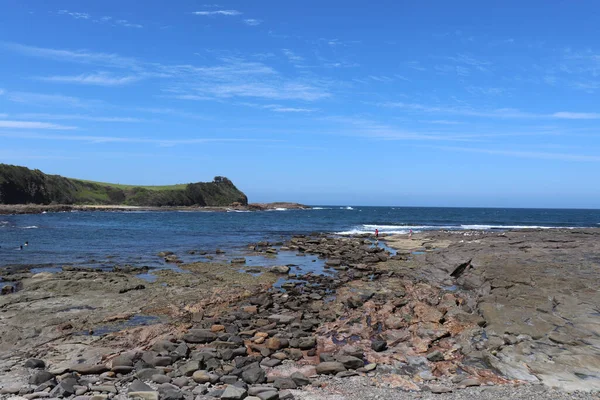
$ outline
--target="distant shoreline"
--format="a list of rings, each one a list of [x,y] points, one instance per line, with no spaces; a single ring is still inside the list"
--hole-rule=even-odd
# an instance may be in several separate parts
[[[257,211],[272,210],[280,208],[291,209],[309,209],[312,207],[296,203],[278,202],[272,203],[252,203],[247,206],[172,206],[154,207],[140,206],[118,205],[78,205],[56,204],[47,205],[33,204],[0,204],[0,215],[23,214],[35,214],[61,212],[84,211],[120,211],[124,212],[143,211],[165,211],[214,212],[241,211]]]

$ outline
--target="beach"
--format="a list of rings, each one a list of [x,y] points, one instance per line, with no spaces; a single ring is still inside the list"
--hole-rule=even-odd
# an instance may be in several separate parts
[[[504,231],[436,231],[387,236],[376,242],[372,236],[343,237],[320,234],[296,236],[282,243],[251,243],[243,257],[209,252],[220,259],[186,263],[167,251],[156,257],[178,267],[153,271],[133,266],[100,270],[88,267],[67,266],[43,273],[25,265],[3,267],[4,294],[0,299],[2,325],[0,335],[1,369],[0,385],[5,396],[20,394],[29,398],[104,395],[110,397],[125,396],[138,386],[147,391],[141,398],[213,398],[269,393],[269,398],[330,399],[373,398],[498,398],[593,398],[600,388],[600,336],[598,280],[600,254],[599,229],[508,230]],[[253,256],[275,258],[287,253],[310,261],[260,267],[245,265]],[[43,361],[43,369],[26,368],[27,359]],[[38,382],[51,374],[50,383]]]

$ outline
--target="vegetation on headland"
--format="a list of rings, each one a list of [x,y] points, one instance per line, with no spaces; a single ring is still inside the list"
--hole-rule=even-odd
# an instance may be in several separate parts
[[[37,204],[92,205],[119,205],[152,207],[211,206],[248,205],[247,196],[242,192],[227,178],[218,176],[211,182],[203,182],[165,186],[142,186],[126,185],[87,181],[46,174],[39,170],[34,170],[24,167],[4,164],[0,164],[0,204]]]

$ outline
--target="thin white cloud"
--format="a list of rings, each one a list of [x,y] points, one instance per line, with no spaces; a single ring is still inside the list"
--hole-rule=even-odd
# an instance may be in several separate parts
[[[527,118],[536,119],[534,118],[547,119],[577,119],[581,120],[600,119],[600,113],[563,112],[557,112],[549,114],[536,113],[526,112],[515,109],[507,108],[488,110],[478,110],[467,108],[436,106],[430,106],[412,103],[394,102],[378,103],[378,105],[385,107],[405,109],[420,112],[467,116],[478,117],[503,118],[512,119]]]
[[[553,116],[553,117],[561,119],[576,119],[580,120],[595,119],[600,119],[600,113],[592,113],[570,112],[557,112],[551,115]]]
[[[13,102],[41,106],[59,106],[80,107],[99,106],[103,104],[103,102],[96,100],[85,100],[75,97],[56,94],[47,94],[27,92],[8,92],[6,95],[8,100]]]
[[[63,135],[30,133],[12,132],[0,132],[0,137],[6,137],[22,139],[62,141],[69,141],[95,143],[113,143],[152,144],[162,146],[189,145],[194,144],[217,143],[254,142],[282,142],[280,140],[237,138],[202,138],[180,139],[167,139],[140,137],[101,136],[87,135]]]
[[[30,119],[53,120],[79,120],[95,122],[120,123],[133,123],[146,122],[142,119],[129,117],[109,117],[95,116],[76,114],[60,114],[38,113],[20,113],[22,114],[17,114],[13,117],[20,119]]]
[[[3,95],[5,92],[5,90],[0,88],[0,95]]]
[[[138,24],[129,22],[130,21],[122,19],[120,20],[114,20],[115,24],[125,27],[132,28],[136,28],[140,29],[143,28],[143,25]]]
[[[92,74],[84,74],[72,76],[58,76],[38,77],[36,79],[48,82],[61,83],[66,83],[86,85],[111,86],[120,86],[132,83],[140,80],[141,76],[112,76],[107,73],[94,73]]]
[[[73,12],[66,10],[59,10],[57,13],[57,14],[62,15],[68,15],[76,19],[82,19],[87,20],[91,18],[91,16],[87,13]]]
[[[251,103],[241,103],[242,105],[270,110],[275,112],[284,113],[308,113],[318,111],[315,109],[293,107],[285,106],[277,104],[266,104],[266,105]]]
[[[69,126],[61,125],[51,123],[28,121],[4,120],[0,120],[0,128],[17,129],[38,129],[61,130],[72,130],[77,128],[73,126]]]
[[[292,51],[288,49],[282,49],[283,54],[287,57],[289,61],[295,63],[304,61],[304,58],[296,54]]]
[[[61,61],[108,66],[118,68],[125,68],[137,70],[142,68],[141,63],[134,58],[124,57],[115,54],[105,53],[91,52],[87,50],[79,50],[75,51],[36,47],[13,43],[4,43],[0,42],[0,46],[19,53],[25,55]]]
[[[146,108],[142,107],[134,109],[137,111],[155,114],[167,115],[171,115],[182,118],[199,119],[204,120],[211,119],[205,116],[194,113],[179,110],[170,108]]]
[[[474,148],[458,147],[438,147],[443,150],[466,152],[487,154],[523,158],[549,160],[579,162],[600,162],[600,156],[594,156],[578,154],[562,153],[554,153],[534,151],[508,150]]]
[[[256,82],[253,83],[212,84],[203,86],[197,86],[196,90],[209,95],[220,98],[246,97],[261,98],[265,98],[275,100],[297,100],[314,101],[332,96],[327,90],[309,84],[293,82]]]
[[[247,25],[252,26],[256,26],[260,25],[263,21],[258,19],[254,19],[250,18],[251,19],[244,19],[244,23]]]
[[[193,12],[193,14],[201,16],[214,16],[218,15],[229,16],[235,16],[243,14],[239,11],[235,10],[214,10],[212,11],[199,11]]]

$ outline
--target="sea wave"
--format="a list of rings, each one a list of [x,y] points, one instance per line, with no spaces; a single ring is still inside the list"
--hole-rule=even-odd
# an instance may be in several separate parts
[[[249,213],[252,211],[246,210],[240,210],[228,209],[225,211],[229,212],[242,213]]]
[[[455,225],[390,225],[364,224],[345,231],[333,233],[337,235],[349,235],[372,234],[376,229],[383,234],[407,234],[411,231],[415,232],[439,230],[452,230],[456,231],[467,230],[491,230],[514,229],[575,229],[575,227],[543,226],[535,225],[491,225],[475,224],[471,225],[467,224]]]
[[[33,225],[31,226],[19,227],[22,229],[37,229],[40,227]]]
[[[340,209],[345,210],[354,210],[354,208],[350,206],[345,206],[347,207],[340,207]]]
[[[329,210],[332,208],[320,207],[313,207],[309,209],[316,210]]]

